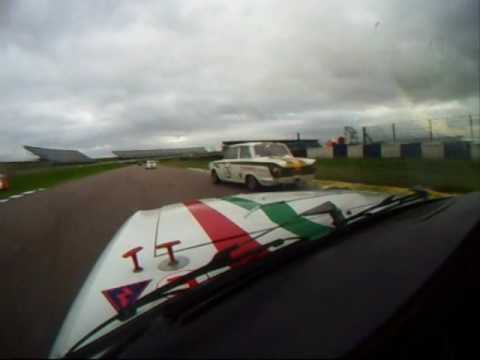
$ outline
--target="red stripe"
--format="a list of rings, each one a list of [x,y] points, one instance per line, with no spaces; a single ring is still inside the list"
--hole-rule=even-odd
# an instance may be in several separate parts
[[[250,235],[218,211],[197,200],[195,200],[184,203],[189,210],[211,239],[213,244],[219,252],[235,245],[239,245],[242,247],[232,253],[232,257],[237,257],[260,246],[260,244],[252,239]]]

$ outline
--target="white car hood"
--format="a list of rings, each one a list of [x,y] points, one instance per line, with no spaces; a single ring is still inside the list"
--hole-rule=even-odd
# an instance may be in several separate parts
[[[207,199],[171,205],[155,210],[137,212],[127,220],[104,250],[73,303],[56,340],[50,356],[61,357],[81,338],[101,323],[117,314],[116,306],[121,306],[121,292],[133,293],[133,297],[123,299],[128,302],[145,295],[166,283],[170,279],[183,275],[208,263],[216,253],[230,243],[217,241],[232,235],[242,239],[263,230],[276,227],[272,232],[256,241],[261,244],[280,238],[300,236],[313,232],[334,229],[330,215],[318,215],[306,218],[298,217],[287,226],[280,226],[285,219],[330,200],[345,213],[349,210],[354,214],[368,206],[376,204],[384,198],[385,194],[341,191],[320,191],[312,192],[301,192],[279,192],[244,194],[218,199]],[[168,258],[165,250],[156,250],[156,245],[180,239],[181,243],[174,248],[180,256],[187,260],[188,264],[182,268],[174,271],[159,270],[159,265],[166,262]],[[143,272],[133,272],[133,263],[131,259],[121,257],[126,251],[139,246],[144,247],[138,254],[138,260]],[[121,325],[120,321],[115,321],[87,341],[87,343]],[[164,300],[159,300],[155,303],[141,308],[140,314]],[[199,244],[204,244],[191,250],[178,251]],[[202,279],[196,279],[199,283],[216,274],[209,274]],[[263,207],[259,205],[277,203]]]

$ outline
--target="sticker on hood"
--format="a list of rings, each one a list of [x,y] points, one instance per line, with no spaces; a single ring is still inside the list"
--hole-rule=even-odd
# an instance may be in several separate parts
[[[114,308],[118,312],[123,309],[134,304],[151,281],[150,279],[145,281],[139,282],[102,291],[103,294]]]

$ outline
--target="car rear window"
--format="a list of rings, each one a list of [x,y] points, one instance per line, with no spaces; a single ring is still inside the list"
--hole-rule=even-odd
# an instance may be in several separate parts
[[[281,144],[260,144],[254,146],[256,156],[262,157],[267,156],[265,157],[272,156],[282,156],[291,155],[288,149],[285,145]]]
[[[252,158],[251,152],[249,147],[247,146],[242,146],[240,149],[240,158],[244,158],[242,159],[248,158]]]
[[[224,159],[235,159],[237,158],[237,154],[238,148],[234,147],[231,147],[226,149],[224,155]]]

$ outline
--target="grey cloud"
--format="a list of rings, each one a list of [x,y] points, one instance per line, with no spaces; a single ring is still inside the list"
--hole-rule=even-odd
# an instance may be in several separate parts
[[[22,144],[80,148],[93,155],[105,155],[113,148],[155,147],[189,145],[215,145],[225,138],[291,136],[299,131],[324,140],[341,132],[344,125],[358,126],[370,122],[410,120],[421,115],[441,115],[479,112],[479,70],[478,1],[462,0],[453,4],[434,1],[380,1],[348,2],[307,0],[296,2],[287,1],[241,2],[172,0],[159,2],[107,1],[16,0],[0,2],[0,125],[0,159],[16,157]]]

